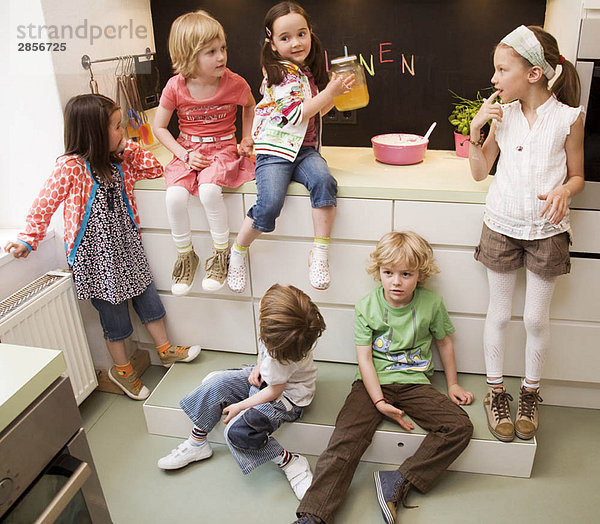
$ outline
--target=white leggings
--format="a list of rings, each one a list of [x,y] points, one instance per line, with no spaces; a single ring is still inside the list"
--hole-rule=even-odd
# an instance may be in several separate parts
[[[538,382],[541,377],[542,367],[549,343],[550,331],[549,315],[550,305],[555,283],[555,277],[544,278],[526,269],[526,294],[523,320],[527,336],[525,352],[526,362],[526,369],[525,376],[530,383]],[[505,331],[511,317],[512,301],[517,275],[517,271],[505,272],[497,272],[487,269],[490,300],[484,330],[484,349],[487,377],[492,378],[502,377],[505,345]]]
[[[227,211],[225,206],[221,187],[215,184],[200,184],[199,189],[199,197],[205,211],[211,235],[214,243],[223,244],[228,243],[229,233]],[[190,194],[184,187],[172,186],[166,189],[166,208],[174,242],[177,247],[187,247],[191,242],[191,228],[188,210],[188,202]]]

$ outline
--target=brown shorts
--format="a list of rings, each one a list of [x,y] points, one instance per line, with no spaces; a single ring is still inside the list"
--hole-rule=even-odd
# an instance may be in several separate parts
[[[524,266],[531,271],[543,277],[553,277],[569,273],[570,267],[569,245],[570,241],[568,232],[561,233],[554,236],[538,240],[524,240],[516,239],[494,231],[483,224],[482,232],[479,246],[475,250],[474,257],[488,268],[498,272],[508,272]]]

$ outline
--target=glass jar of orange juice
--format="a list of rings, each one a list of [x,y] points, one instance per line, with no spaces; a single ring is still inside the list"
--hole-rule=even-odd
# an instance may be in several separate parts
[[[361,108],[366,106],[369,102],[369,97],[364,70],[358,61],[356,55],[352,55],[331,59],[331,72],[343,77],[349,76],[355,74],[355,82],[350,91],[334,98],[334,106],[340,111],[347,111]]]

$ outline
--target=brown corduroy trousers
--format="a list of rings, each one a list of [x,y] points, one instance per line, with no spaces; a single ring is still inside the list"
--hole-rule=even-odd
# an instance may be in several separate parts
[[[399,468],[405,478],[421,492],[427,492],[439,477],[467,446],[472,435],[473,427],[466,412],[429,384],[392,384],[382,386],[383,394],[392,404],[401,409],[418,425],[429,432],[414,455],[405,460]],[[370,444],[378,425],[384,417],[373,404],[361,380],[356,380],[337,418],[335,428],[326,449],[319,458],[311,486],[298,507],[297,514],[309,513],[319,517],[328,524],[332,522],[335,513],[345,496],[357,466],[365,450]]]

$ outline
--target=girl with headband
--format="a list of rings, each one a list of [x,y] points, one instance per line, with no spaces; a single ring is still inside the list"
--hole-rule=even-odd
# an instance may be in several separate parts
[[[560,55],[555,38],[538,26],[520,26],[501,40],[494,52],[494,74],[491,81],[496,90],[484,103],[471,123],[469,160],[472,176],[477,181],[484,180],[500,152],[496,175],[487,195],[482,236],[474,257],[487,267],[490,300],[484,330],[484,348],[488,389],[484,402],[490,432],[501,441],[512,441],[515,434],[522,439],[532,439],[538,428],[539,381],[550,338],[549,310],[556,277],[570,271],[569,248],[570,241],[569,204],[572,197],[584,189],[583,147],[584,135],[583,108],[579,106],[580,89],[578,76],[573,64]],[[503,387],[503,362],[506,329],[512,313],[512,299],[518,269],[525,265],[526,293],[523,320],[526,332],[525,375],[520,391],[515,422],[511,419],[509,400],[514,400]],[[482,127],[491,120],[489,137],[479,139]]]

